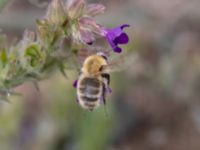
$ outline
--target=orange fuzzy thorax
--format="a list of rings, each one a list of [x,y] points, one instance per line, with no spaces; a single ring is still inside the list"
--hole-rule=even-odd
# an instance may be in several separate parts
[[[92,77],[97,76],[101,74],[100,67],[101,69],[101,66],[107,65],[107,63],[105,59],[98,55],[93,55],[91,56],[90,56],[84,61],[82,71],[84,75],[90,77],[88,76]]]

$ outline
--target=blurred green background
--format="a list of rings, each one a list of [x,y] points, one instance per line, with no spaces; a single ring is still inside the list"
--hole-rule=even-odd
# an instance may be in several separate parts
[[[120,72],[111,74],[111,85],[113,92],[107,98],[107,103],[106,108],[103,106],[92,112],[88,112],[81,109],[76,102],[76,92],[72,85],[74,78],[75,80],[78,72],[68,71],[69,80],[67,80],[58,73],[53,74],[49,79],[40,82],[40,92],[36,90],[30,82],[16,88],[24,96],[10,96],[10,102],[0,101],[0,149],[3,150],[190,150],[200,150],[200,8],[200,0],[175,0],[171,1],[161,0],[92,0],[88,2],[94,2],[103,3],[107,8],[106,13],[97,18],[97,20],[107,26],[113,27],[125,23],[129,23],[132,27],[126,30],[130,37],[130,41],[128,46],[124,47],[124,51],[137,52],[141,58],[138,61],[125,70]],[[41,17],[45,14],[45,0],[0,0],[0,27],[4,33],[6,33],[10,41],[16,40],[21,38],[24,30],[26,28],[35,30],[34,20]],[[128,57],[125,61],[130,61]]]

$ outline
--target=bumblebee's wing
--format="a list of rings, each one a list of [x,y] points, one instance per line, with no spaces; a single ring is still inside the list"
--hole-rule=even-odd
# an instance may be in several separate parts
[[[134,67],[139,60],[139,55],[134,53],[127,53],[125,54],[120,54],[116,57],[114,57],[110,58],[110,59],[108,63],[109,64],[105,66],[104,65],[103,70],[108,73],[114,72],[118,72],[121,71]]]
[[[78,55],[77,53],[78,58],[78,62],[80,69],[84,61],[88,56],[96,54],[99,52],[103,52],[108,58],[108,65],[106,66],[105,67],[106,72],[115,72],[127,69],[128,68],[133,66],[137,61],[139,56],[138,55],[138,54],[128,52],[126,53],[115,54],[111,49],[107,49],[103,48],[100,46],[86,46],[86,47],[78,51]]]

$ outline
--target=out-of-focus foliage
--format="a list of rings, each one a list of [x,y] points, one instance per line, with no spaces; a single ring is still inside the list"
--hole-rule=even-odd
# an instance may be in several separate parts
[[[0,9],[5,5],[6,1],[7,0],[0,0]]]

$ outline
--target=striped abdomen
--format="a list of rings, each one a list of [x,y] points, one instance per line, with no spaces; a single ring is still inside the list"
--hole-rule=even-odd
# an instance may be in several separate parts
[[[101,81],[96,78],[90,78],[81,76],[78,82],[77,93],[79,102],[82,107],[87,109],[92,110],[96,107],[100,105],[100,99],[102,95],[103,90],[102,89],[103,86],[102,85]]]

